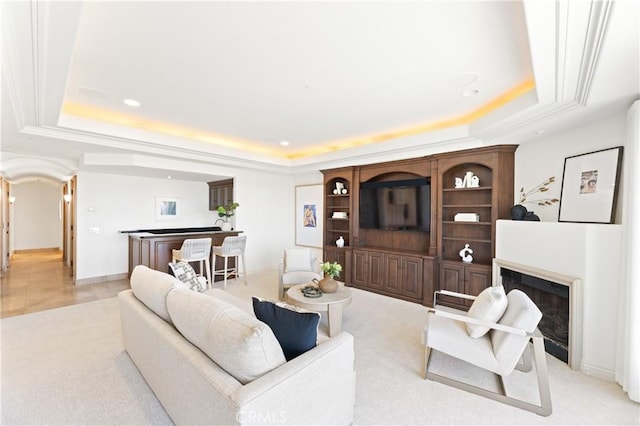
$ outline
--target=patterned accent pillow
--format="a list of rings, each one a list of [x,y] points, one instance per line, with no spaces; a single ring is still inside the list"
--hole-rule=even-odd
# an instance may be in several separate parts
[[[177,262],[173,262],[169,264],[174,276],[182,283],[186,284],[190,290],[201,292],[206,290],[206,282],[199,277],[196,273],[192,266],[188,262],[182,261]]]

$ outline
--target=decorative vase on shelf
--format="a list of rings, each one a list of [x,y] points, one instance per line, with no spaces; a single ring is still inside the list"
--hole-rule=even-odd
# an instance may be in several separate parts
[[[340,248],[344,247],[345,242],[342,235],[336,240],[336,244],[338,248]]]
[[[313,278],[313,282],[317,284],[320,290],[324,293],[335,293],[338,288],[338,284],[336,280],[331,276],[327,275],[320,280]]]
[[[223,222],[221,225],[221,230],[227,232],[232,230],[232,224],[229,222]]]

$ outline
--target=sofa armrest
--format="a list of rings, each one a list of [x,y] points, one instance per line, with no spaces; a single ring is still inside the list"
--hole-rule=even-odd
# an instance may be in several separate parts
[[[320,344],[313,349],[291,360],[261,377],[235,390],[229,397],[242,409],[245,416],[259,416],[278,419],[287,424],[302,424],[312,418],[320,424],[348,424],[353,422],[355,399],[355,380],[353,335],[343,332]],[[322,404],[318,404],[318,396],[322,396]]]
[[[279,287],[280,289],[283,284],[284,264],[284,259],[281,259],[278,264],[278,275],[279,283]]]
[[[485,321],[451,312],[432,308],[427,308],[429,314],[445,317],[453,320],[476,325],[482,326],[501,331],[522,336],[533,336],[535,333],[527,333],[526,330],[497,323]]]

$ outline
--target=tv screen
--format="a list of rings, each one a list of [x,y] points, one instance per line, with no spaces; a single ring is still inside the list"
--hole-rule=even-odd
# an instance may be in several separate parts
[[[373,182],[365,182],[361,184],[360,193],[360,227],[366,229],[430,231],[430,178],[419,178],[405,180]]]

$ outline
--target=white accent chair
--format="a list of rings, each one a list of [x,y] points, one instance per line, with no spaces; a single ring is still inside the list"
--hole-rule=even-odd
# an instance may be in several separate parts
[[[239,279],[240,274],[240,268],[239,257],[242,257],[243,276],[245,285],[247,285],[246,274],[245,252],[247,237],[245,236],[226,236],[221,246],[212,246],[212,252],[213,276],[214,278],[219,275],[223,276],[224,288],[226,290],[228,277],[232,275]],[[216,267],[216,256],[224,257],[224,268],[217,270]],[[231,268],[229,267],[228,260],[231,256],[235,258],[235,267]]]
[[[427,323],[424,332],[425,356],[425,379],[430,379],[522,409],[530,411],[542,416],[549,416],[552,411],[552,406],[543,338],[537,327],[543,314],[526,294],[519,290],[512,290],[507,295],[507,309],[497,322],[487,321],[468,316],[464,312],[439,308],[436,303],[438,294],[474,300],[476,297],[448,291],[438,291],[434,297],[434,308],[428,308]],[[429,366],[432,350],[438,351],[494,373],[499,377],[501,394],[431,372]],[[531,370],[531,356],[529,350],[529,341],[533,343],[532,349],[535,361],[540,405],[507,396],[503,377],[512,373],[514,369],[527,372]],[[477,338],[471,337],[467,324],[487,327],[491,330]]]
[[[320,263],[315,254],[310,248],[290,248],[284,250],[284,256],[279,263],[279,296],[281,300],[285,300],[285,294],[289,287],[301,284],[310,283],[314,278],[318,279],[322,279],[322,273],[320,269]]]
[[[195,239],[185,239],[180,249],[178,250],[172,249],[172,262],[184,261],[187,262],[199,262],[200,274],[203,277],[205,273],[208,286],[212,285],[210,261],[210,256],[212,245],[212,238],[199,238]]]

